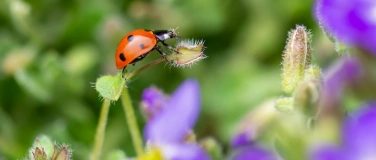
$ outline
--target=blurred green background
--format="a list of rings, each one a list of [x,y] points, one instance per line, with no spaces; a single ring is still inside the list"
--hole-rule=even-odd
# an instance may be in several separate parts
[[[0,0],[0,160],[15,159],[25,157],[36,136],[44,133],[57,142],[69,144],[73,151],[73,159],[87,159],[91,152],[101,104],[101,100],[92,86],[98,77],[109,74],[113,75],[120,71],[115,68],[114,54],[120,39],[127,33],[137,28],[156,29],[166,29],[179,27],[178,31],[183,40],[192,38],[205,41],[207,58],[190,67],[182,68],[173,68],[168,65],[160,64],[137,75],[128,85],[134,105],[139,107],[142,90],[152,85],[157,86],[169,94],[183,81],[188,78],[195,78],[200,82],[202,94],[202,110],[199,122],[196,128],[198,138],[212,136],[225,146],[236,130],[237,124],[249,110],[267,100],[282,95],[280,84],[281,56],[289,30],[298,24],[307,26],[313,33],[313,61],[323,67],[335,56],[332,45],[319,28],[312,15],[313,0],[192,0],[105,1],[97,0]],[[102,157],[117,149],[124,150],[130,157],[134,154],[123,112],[119,102],[113,102],[110,110]],[[153,53],[130,69],[134,70],[160,57],[160,54]],[[138,111],[140,126],[145,122]],[[171,39],[168,44],[176,45]]]

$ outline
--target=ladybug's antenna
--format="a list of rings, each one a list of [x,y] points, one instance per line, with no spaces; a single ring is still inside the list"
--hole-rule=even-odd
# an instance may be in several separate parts
[[[175,36],[175,38],[177,41],[180,40],[180,36],[178,36],[178,34],[177,30],[179,27],[174,28],[176,29],[170,29],[173,33]]]
[[[176,35],[178,35],[177,29],[180,27],[176,27],[175,29],[169,29]]]

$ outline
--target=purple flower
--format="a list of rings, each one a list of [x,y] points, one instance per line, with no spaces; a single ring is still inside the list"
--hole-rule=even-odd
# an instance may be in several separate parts
[[[340,105],[341,97],[343,93],[345,88],[351,85],[355,85],[363,76],[361,63],[357,59],[353,57],[349,57],[345,56],[338,61],[330,68],[328,70],[324,75],[324,79],[322,93],[321,97],[320,104],[321,113],[330,114],[337,111],[337,110]]]
[[[193,127],[198,117],[200,109],[200,91],[198,82],[194,80],[187,80],[172,94],[170,98],[163,106],[153,118],[149,120],[144,131],[144,136],[152,148],[158,149],[162,154],[164,159],[173,160],[177,159],[180,160],[203,160],[210,159],[203,149],[198,144],[184,142],[184,139]]]
[[[166,103],[168,99],[160,90],[154,87],[151,87],[144,90],[142,96],[142,101],[141,105],[142,109],[145,113],[147,118],[149,119],[159,112]]]
[[[318,0],[316,4],[316,15],[319,22],[325,30],[341,41],[349,45],[359,46],[371,52],[376,57],[376,0]]]
[[[250,144],[252,144],[253,143],[252,136],[246,132],[242,132],[244,133],[241,133],[233,137],[231,141],[231,146],[234,147],[239,147],[244,146]]]
[[[319,148],[313,151],[310,159],[317,160],[367,160],[376,159],[376,101],[366,105],[362,107],[353,115],[352,115],[345,120],[342,130],[342,146],[327,146]]]
[[[243,147],[236,149],[230,159],[233,160],[275,160],[277,159],[275,155],[271,152],[265,148],[253,145],[248,145],[250,146]]]

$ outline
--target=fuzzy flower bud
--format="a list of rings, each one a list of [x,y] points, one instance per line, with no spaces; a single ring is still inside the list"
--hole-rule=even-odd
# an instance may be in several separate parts
[[[283,97],[278,99],[277,99],[275,103],[275,106],[277,110],[283,113],[292,113],[294,109],[293,110],[294,100],[292,97]]]
[[[117,101],[119,98],[123,90],[123,88],[125,85],[125,81],[122,79],[121,74],[120,72],[118,75],[114,76],[109,76],[111,75],[105,76],[101,76],[103,77],[98,78],[95,84],[95,88],[99,94],[102,98],[107,99],[113,101]]]
[[[42,160],[52,156],[54,147],[53,147],[54,145],[52,141],[46,136],[44,135],[40,135],[42,136],[37,137],[34,143],[32,148],[30,150],[30,157],[32,157],[37,160]]]
[[[176,49],[179,53],[174,52],[171,54],[167,56],[167,59],[173,66],[180,67],[190,66],[196,62],[207,57],[204,53],[203,55],[203,50],[205,49],[204,42],[203,40],[199,41],[195,40],[191,39],[193,40],[185,40],[179,41],[176,47]]]
[[[304,70],[310,65],[311,53],[311,45],[310,47],[311,39],[311,35],[309,31],[303,26],[297,26],[296,29],[289,32],[289,36],[287,40],[287,44],[284,51],[283,58],[282,80],[282,84],[283,90],[287,93],[291,93],[295,90],[299,83],[303,78],[304,74]]]
[[[62,145],[61,147],[58,147],[57,144],[52,143],[52,142],[47,136],[41,135],[43,136],[39,136],[35,141],[32,148],[30,150],[30,154],[28,159],[25,160],[69,160],[72,152],[66,145]]]
[[[209,137],[210,138],[206,138],[200,141],[200,143],[205,150],[210,156],[212,159],[216,160],[221,159],[222,156],[223,158],[222,152],[222,148],[218,142],[213,138]]]
[[[322,81],[321,70],[317,65],[311,65],[305,70],[304,79],[301,83],[300,83],[295,92],[294,97],[294,108],[300,109],[304,112],[309,113],[314,113],[312,112],[308,112],[312,109],[313,109],[312,105],[319,101],[320,94],[320,90]]]

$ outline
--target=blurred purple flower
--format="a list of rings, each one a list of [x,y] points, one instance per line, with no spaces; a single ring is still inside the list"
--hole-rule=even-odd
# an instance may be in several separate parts
[[[184,142],[184,139],[193,127],[198,117],[200,110],[200,90],[198,82],[194,80],[186,80],[171,96],[170,98],[146,125],[144,132],[145,138],[151,146],[160,149],[165,159],[172,160],[178,159],[179,160],[203,160],[210,159],[203,149],[198,144]],[[159,97],[159,94],[152,93],[148,95],[158,95],[154,97]]]
[[[321,98],[320,103],[320,112],[326,114],[332,114],[333,112],[337,112],[340,105],[341,97],[345,88],[350,85],[355,85],[357,81],[363,77],[362,68],[361,64],[356,58],[344,56],[339,60],[331,67],[324,74],[324,79]]]
[[[253,143],[253,139],[252,139],[253,137],[249,134],[247,132],[243,132],[243,133],[238,134],[232,138],[231,142],[231,146],[234,147],[239,147],[248,145]]]
[[[275,155],[270,151],[265,148],[260,147],[255,145],[250,145],[248,146],[237,148],[233,154],[230,159],[233,160],[275,160],[277,159]]]
[[[158,113],[166,103],[168,99],[160,90],[154,87],[151,87],[144,90],[142,96],[142,101],[141,105],[142,109],[145,113],[147,118],[149,119],[153,117],[154,115]]]
[[[316,160],[367,160],[376,159],[376,101],[366,105],[362,107],[353,115],[347,118],[344,123],[342,130],[342,145],[338,147],[336,146],[327,146],[315,149],[311,155],[311,159]]]
[[[376,0],[318,0],[316,4],[315,13],[319,22],[325,30],[333,36],[346,44],[351,45],[359,46],[371,52],[376,57]]]

